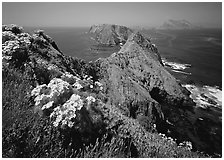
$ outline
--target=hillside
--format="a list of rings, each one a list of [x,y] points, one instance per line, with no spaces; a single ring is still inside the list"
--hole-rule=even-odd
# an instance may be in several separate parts
[[[2,112],[2,157],[46,157],[50,158],[57,157],[111,157],[206,157],[195,150],[207,151],[202,144],[207,142],[200,139],[201,133],[193,131],[201,127],[196,125],[192,126],[190,119],[195,116],[192,110],[194,103],[189,97],[189,92],[178,83],[174,77],[165,70],[157,49],[149,40],[138,32],[131,33],[125,32],[125,37],[120,30],[119,36],[124,44],[119,51],[107,58],[88,63],[80,59],[64,55],[54,41],[42,31],[37,31],[32,34],[24,33],[23,28],[15,25],[2,25],[2,32],[2,64],[2,78],[3,103]],[[208,147],[217,145],[216,140]],[[95,33],[97,29],[91,28]],[[203,133],[206,137],[209,133]],[[118,44],[114,40],[113,44]],[[104,39],[99,41],[103,43]]]

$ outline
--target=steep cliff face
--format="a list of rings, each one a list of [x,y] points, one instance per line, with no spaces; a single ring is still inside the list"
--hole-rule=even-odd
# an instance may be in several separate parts
[[[112,92],[108,91],[109,94],[113,94],[114,99],[119,99],[119,102],[125,102],[125,98],[134,100],[142,97],[149,97],[154,99],[159,103],[165,102],[173,105],[177,105],[192,106],[193,104],[192,100],[188,97],[186,89],[182,88],[177,82],[175,78],[162,66],[159,55],[154,51],[154,47],[151,42],[147,40],[139,33],[133,33],[129,38],[125,44],[118,53],[114,53],[110,57],[103,60],[101,64],[102,71],[104,76],[111,83],[105,83],[112,87],[111,88]],[[119,89],[119,86],[123,88],[123,84],[127,84],[126,89]],[[125,96],[125,94],[129,94],[133,97]],[[133,90],[139,90],[137,92]],[[137,94],[139,91],[139,95]]]
[[[130,115],[134,118],[140,119],[144,116],[148,121],[149,128],[156,120],[163,120],[163,113],[161,109],[161,104],[165,103],[171,105],[178,107],[189,106],[194,105],[193,101],[188,97],[188,92],[178,84],[175,78],[165,69],[161,63],[160,58],[157,52],[155,52],[155,48],[153,44],[138,32],[132,34],[129,38],[125,44],[118,53],[114,53],[109,57],[105,59],[98,60],[100,64],[101,72],[100,70],[102,76],[101,81],[106,87],[106,91],[111,100],[115,104],[119,105],[126,115]]]
[[[100,44],[113,46],[118,45],[123,45],[125,43],[129,36],[132,32],[132,30],[124,26],[112,25],[108,24],[105,24],[101,25],[93,25],[88,32],[93,34],[93,38]]]
[[[147,123],[141,123],[146,129],[150,130],[155,123],[157,127],[157,130],[177,138],[179,142],[186,140],[191,141],[195,150],[205,150],[209,152],[214,152],[215,149],[210,148],[207,146],[221,146],[218,141],[203,140],[202,136],[211,137],[210,132],[200,132],[198,118],[204,114],[206,115],[205,111],[195,112],[194,109],[195,104],[189,96],[189,91],[182,87],[170,73],[164,68],[157,50],[155,46],[144,36],[137,32],[130,35],[128,39],[119,52],[113,54],[107,58],[98,60],[101,75],[99,80],[105,85],[105,89],[107,96],[112,102],[114,104],[123,111],[124,114],[136,119],[140,122],[147,121]],[[206,116],[203,117],[212,123],[209,127],[212,131],[212,126],[220,126],[220,123],[212,120]],[[217,152],[220,152],[220,147],[217,148]],[[217,132],[218,138],[220,132]]]

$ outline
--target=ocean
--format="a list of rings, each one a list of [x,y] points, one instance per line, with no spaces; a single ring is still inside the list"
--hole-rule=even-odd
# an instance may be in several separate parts
[[[185,87],[191,92],[191,98],[195,101],[197,105],[204,108],[211,107],[217,107],[221,109],[222,105],[222,39],[222,29],[201,29],[199,30],[144,30],[143,32],[146,36],[150,37],[152,42],[157,46],[163,62],[168,71]]]
[[[184,86],[193,94],[191,96],[198,105],[206,108],[209,106],[217,107],[221,109],[222,103],[222,29],[183,30],[155,30],[140,30],[145,36],[150,37],[151,41],[156,45],[162,58],[165,68]],[[25,31],[32,33],[31,32],[37,29],[41,29],[45,31],[46,34],[53,38],[60,49],[65,55],[67,55],[83,59],[87,61],[93,61],[99,58],[104,58],[119,50],[119,47],[115,48],[111,48],[107,47],[99,50],[97,49],[92,50],[92,46],[95,45],[93,41],[87,34],[89,28],[45,28],[37,28],[25,27]]]

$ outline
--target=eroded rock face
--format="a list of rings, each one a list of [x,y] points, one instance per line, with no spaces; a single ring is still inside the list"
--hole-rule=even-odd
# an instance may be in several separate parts
[[[101,60],[100,66],[102,74],[102,83],[106,84],[108,97],[110,97],[114,104],[120,104],[127,115],[129,114],[136,118],[143,115],[154,119],[155,113],[153,113],[154,108],[156,110],[160,118],[164,116],[161,110],[160,104],[165,103],[176,106],[189,106],[193,105],[193,101],[189,98],[184,89],[178,84],[176,80],[162,65],[160,59],[157,52],[155,52],[154,47],[151,42],[139,33],[138,32],[132,34],[129,38],[125,44],[118,53],[114,53],[108,58]],[[145,103],[145,105],[138,105],[141,103]],[[129,106],[130,108],[126,107]]]
[[[172,136],[178,139],[178,142],[186,141],[191,141],[193,144],[193,148],[197,150],[205,150],[211,153],[214,152],[214,149],[209,149],[208,145],[215,147],[218,141],[214,142],[205,141],[201,138],[204,134],[209,137],[210,132],[203,133],[199,131],[197,119],[198,115],[205,113],[195,113],[193,107],[195,104],[191,98],[189,98],[189,91],[182,87],[170,73],[164,68],[157,50],[155,46],[149,40],[139,33],[137,32],[130,35],[127,41],[119,52],[113,54],[109,57],[105,59],[101,59],[96,62],[99,66],[101,75],[101,82],[106,86],[105,90],[107,95],[113,104],[120,108],[125,115],[136,119],[146,128],[150,128],[153,124],[157,123],[157,130]],[[147,126],[141,123],[143,121],[147,121]],[[212,125],[218,125],[214,120]]]
[[[108,24],[105,24],[101,25],[94,25],[90,27],[89,33],[92,33],[95,39],[99,44],[115,46],[113,45],[123,45],[126,41],[130,35],[133,31],[130,29],[124,26],[112,25]]]

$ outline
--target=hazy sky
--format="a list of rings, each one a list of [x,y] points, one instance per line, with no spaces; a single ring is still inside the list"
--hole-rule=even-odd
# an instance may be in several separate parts
[[[222,6],[221,2],[217,3],[213,3],[209,2],[205,3],[185,2],[187,3],[179,2],[161,2],[157,3],[153,2],[116,2],[82,2],[36,2],[38,3],[30,2],[3,2],[2,7],[2,18],[3,24],[8,24],[12,23],[24,26],[39,26],[43,27],[52,26],[77,27],[82,26],[90,26],[93,24],[103,24],[101,23],[117,24],[129,26],[143,26],[147,27],[154,26],[158,26],[169,19],[181,20],[185,19],[195,24],[210,27],[222,27]]]

